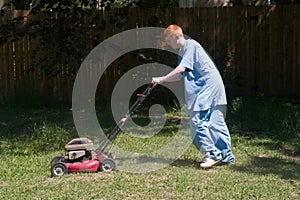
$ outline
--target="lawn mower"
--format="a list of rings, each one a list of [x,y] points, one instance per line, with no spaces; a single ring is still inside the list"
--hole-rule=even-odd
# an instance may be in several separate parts
[[[126,113],[122,119],[121,119],[107,136],[107,139],[101,142],[98,148],[94,150],[93,143],[91,139],[86,137],[75,138],[68,142],[65,146],[66,156],[62,156],[64,155],[54,157],[51,161],[51,177],[60,176],[68,173],[77,172],[91,172],[104,171],[109,172],[116,169],[116,164],[110,152],[104,152],[107,147],[115,138],[121,130],[124,125],[126,121],[142,103],[156,85],[156,83],[151,83],[144,91],[142,94],[137,94],[138,98]]]

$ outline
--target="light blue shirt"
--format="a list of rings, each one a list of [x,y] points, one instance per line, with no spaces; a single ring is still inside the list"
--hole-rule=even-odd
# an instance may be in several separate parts
[[[227,103],[225,90],[223,82],[220,74],[217,68],[212,60],[207,53],[199,43],[191,39],[186,39],[183,48],[179,50],[179,65],[184,67],[187,69],[182,74],[184,78],[185,96],[187,107],[189,111],[201,111],[209,109],[213,106],[220,105],[226,105]]]

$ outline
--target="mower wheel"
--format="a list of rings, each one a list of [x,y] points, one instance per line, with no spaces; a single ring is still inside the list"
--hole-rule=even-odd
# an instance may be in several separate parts
[[[64,158],[65,160],[64,156],[57,156],[52,159],[50,165],[51,163],[51,166],[58,162],[64,162]]]
[[[100,170],[102,171],[109,172],[115,169],[116,168],[116,164],[115,163],[112,159],[108,158],[106,158],[102,160],[100,166]]]
[[[58,162],[54,164],[51,167],[51,177],[60,176],[61,176],[68,173],[67,167],[64,163],[60,162]]]

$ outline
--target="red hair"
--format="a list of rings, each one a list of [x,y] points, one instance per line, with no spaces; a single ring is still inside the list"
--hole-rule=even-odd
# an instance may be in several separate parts
[[[183,32],[181,27],[175,24],[172,24],[170,25],[165,29],[164,34],[165,37],[173,36],[174,35],[179,36],[183,36]]]

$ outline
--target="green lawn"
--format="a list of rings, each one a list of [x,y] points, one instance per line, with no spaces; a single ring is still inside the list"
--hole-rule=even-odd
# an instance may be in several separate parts
[[[64,144],[70,139],[77,136],[72,120],[72,114],[70,110],[50,108],[46,109],[13,108],[4,106],[0,108],[0,168],[0,198],[5,199],[156,199],[277,199],[300,199],[300,106],[296,102],[269,98],[256,97],[236,99],[229,110],[227,119],[232,136],[233,151],[236,157],[236,164],[231,166],[225,165],[206,170],[198,169],[198,153],[194,146],[190,146],[188,150],[177,160],[165,168],[152,172],[138,174],[120,171],[91,173],[69,174],[60,177],[50,178],[50,162],[53,157],[64,152]],[[135,138],[131,134],[121,133],[115,141],[118,146],[135,151],[157,148],[157,143],[166,143],[172,136],[171,132],[176,129],[178,124],[172,121],[177,113],[168,113],[169,124],[167,128],[149,140]],[[106,112],[99,115],[99,120],[105,127],[104,131],[109,131],[112,126],[110,114]],[[134,148],[129,142],[134,141]]]

